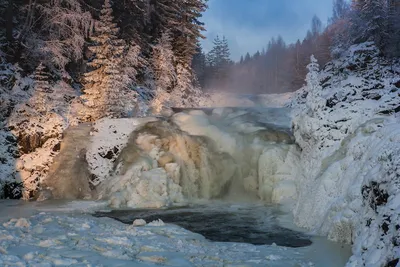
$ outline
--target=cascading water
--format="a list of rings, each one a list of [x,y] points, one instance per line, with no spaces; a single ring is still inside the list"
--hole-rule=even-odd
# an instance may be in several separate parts
[[[280,203],[286,199],[296,197],[296,188],[292,172],[296,160],[297,150],[290,133],[290,121],[287,110],[282,108],[217,108],[201,110],[181,110],[168,118],[105,120],[94,125],[91,136],[88,125],[72,128],[67,132],[60,152],[44,183],[56,198],[89,198],[91,193],[93,198],[109,199],[112,207],[160,207],[183,203],[201,199],[260,200],[268,202]],[[92,184],[92,193],[84,181],[89,179]]]
[[[111,205],[116,208],[159,207],[189,202],[198,199],[262,200],[276,202],[282,200],[282,195],[274,196],[274,190],[280,194],[286,190],[291,198],[295,193],[295,185],[290,180],[290,170],[284,167],[289,155],[295,158],[296,150],[289,130],[286,109],[238,109],[191,110],[184,110],[168,118],[162,118],[142,124],[134,129],[114,157],[111,157],[110,170],[98,188],[101,198],[110,199]],[[278,120],[281,124],[272,124]]]

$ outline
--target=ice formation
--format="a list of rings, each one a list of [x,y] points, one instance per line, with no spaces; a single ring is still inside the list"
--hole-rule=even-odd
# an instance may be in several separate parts
[[[188,110],[175,114],[168,119],[108,119],[100,121],[96,124],[92,133],[92,141],[86,155],[89,169],[94,177],[97,197],[109,200],[112,207],[126,207],[135,208],[140,207],[155,208],[183,204],[189,201],[229,197],[256,198],[258,194],[262,199],[279,203],[296,197],[297,193],[291,182],[293,175],[290,164],[292,158],[296,157],[296,150],[287,125],[287,109],[252,109],[230,108],[225,110],[220,108],[210,112],[199,110]],[[274,126],[271,122],[280,117],[282,125]],[[258,119],[264,112],[269,118],[262,121]],[[288,197],[280,196],[283,191]]]

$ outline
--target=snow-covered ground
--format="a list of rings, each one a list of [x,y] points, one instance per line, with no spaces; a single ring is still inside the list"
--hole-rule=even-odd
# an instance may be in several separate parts
[[[300,248],[290,248],[275,246],[258,246],[242,243],[229,243],[209,242],[205,238],[177,226],[165,224],[161,221],[150,222],[144,226],[126,225],[108,218],[97,218],[90,216],[87,212],[100,209],[104,203],[83,202],[35,204],[2,201],[0,205],[2,216],[5,211],[14,219],[1,219],[0,234],[0,266],[313,266],[342,266],[348,258],[348,249],[315,237],[311,246]]]

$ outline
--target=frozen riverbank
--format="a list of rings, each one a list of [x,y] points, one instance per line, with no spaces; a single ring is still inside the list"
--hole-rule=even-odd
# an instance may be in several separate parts
[[[28,213],[21,217],[17,216],[11,220],[4,220],[0,228],[0,266],[127,266],[201,266],[343,266],[350,255],[348,247],[343,248],[339,245],[319,238],[312,238],[313,245],[301,248],[292,248],[266,245],[258,246],[242,243],[221,243],[208,241],[199,234],[195,234],[175,225],[159,223],[151,223],[142,227],[136,227],[124,224],[108,218],[96,218],[87,213],[104,208],[104,203],[84,202],[73,202],[65,204],[55,203],[20,203],[4,201],[0,205],[7,208],[1,210],[1,218],[4,212],[21,211],[25,209]],[[10,216],[23,214],[11,214]]]

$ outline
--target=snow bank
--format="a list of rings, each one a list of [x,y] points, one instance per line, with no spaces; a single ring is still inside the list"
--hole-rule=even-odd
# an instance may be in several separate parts
[[[275,246],[258,246],[242,243],[228,243],[210,242],[199,235],[173,225],[164,224],[160,219],[147,225],[125,225],[109,218],[95,218],[88,215],[78,214],[42,212],[26,218],[12,219],[0,225],[0,266],[151,266],[295,266],[321,266],[334,267],[343,264],[344,257],[336,257],[329,254],[335,249],[335,255],[340,255],[340,250],[331,245],[315,240],[314,245],[300,249]]]
[[[353,243],[353,256],[347,266],[395,266],[399,260],[398,223],[398,197],[400,193],[398,168],[400,154],[399,147],[399,121],[396,115],[398,111],[400,79],[400,69],[398,65],[390,66],[378,57],[379,52],[370,42],[351,48],[343,57],[326,65],[318,76],[318,83],[304,88],[296,93],[290,106],[294,109],[293,116],[293,128],[295,139],[301,149],[298,166],[298,175],[296,179],[298,194],[297,203],[294,209],[295,222],[300,226],[308,228],[337,241]]]

